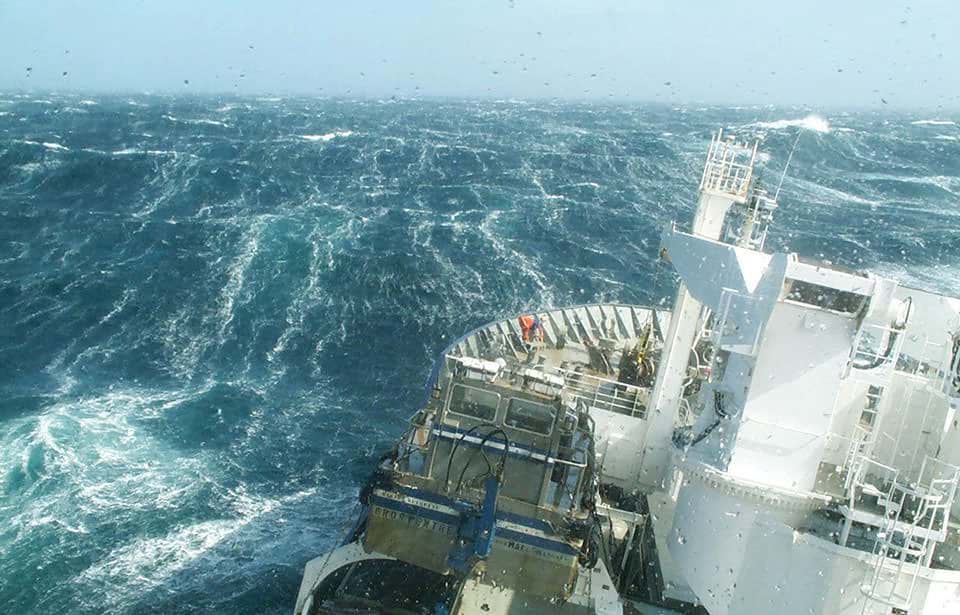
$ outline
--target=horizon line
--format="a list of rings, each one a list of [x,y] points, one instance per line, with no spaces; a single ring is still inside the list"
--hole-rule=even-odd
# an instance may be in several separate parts
[[[936,111],[948,113],[960,113],[960,103],[952,107],[944,105],[920,105],[889,103],[864,103],[841,106],[834,103],[815,104],[806,102],[760,102],[692,100],[663,100],[635,97],[530,96],[508,97],[485,94],[463,95],[435,94],[399,94],[381,95],[354,93],[324,93],[300,91],[282,91],[242,92],[223,90],[187,90],[159,89],[155,90],[79,88],[28,88],[16,87],[8,89],[0,86],[0,95],[18,97],[27,95],[128,97],[134,96],[182,98],[291,99],[307,99],[351,102],[386,101],[409,102],[419,101],[434,102],[474,102],[531,104],[554,103],[603,106],[660,106],[665,107],[692,106],[735,110],[760,109],[797,109],[812,113],[825,112],[920,112]]]

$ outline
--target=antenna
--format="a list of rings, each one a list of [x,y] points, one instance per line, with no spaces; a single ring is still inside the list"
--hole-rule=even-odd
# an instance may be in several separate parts
[[[784,180],[799,140],[803,130],[799,128],[797,130],[797,135],[789,154],[774,195],[773,202],[777,202],[782,186]]]

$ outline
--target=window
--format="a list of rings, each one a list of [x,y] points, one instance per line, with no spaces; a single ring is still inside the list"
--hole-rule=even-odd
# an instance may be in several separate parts
[[[848,314],[856,314],[862,309],[868,298],[865,296],[820,285],[800,280],[788,279],[788,291],[785,298],[788,300]]]
[[[495,417],[500,398],[499,394],[489,391],[457,384],[452,392],[448,410],[453,413],[486,421],[493,421]]]
[[[544,435],[551,434],[554,420],[554,408],[549,406],[517,398],[512,398],[509,403],[504,424],[509,427]]]

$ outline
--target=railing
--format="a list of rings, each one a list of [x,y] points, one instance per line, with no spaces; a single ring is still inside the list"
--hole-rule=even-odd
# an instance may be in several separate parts
[[[957,467],[930,457],[925,457],[918,483],[909,485],[895,480],[884,501],[885,514],[874,544],[875,565],[863,589],[870,601],[903,609],[909,608],[921,569],[930,566],[935,546],[946,539],[950,510],[956,496],[960,473]]]
[[[916,357],[903,351],[897,366],[897,371],[912,379],[927,382],[933,390],[946,392],[945,384],[949,375],[950,361],[948,344],[944,343],[938,343],[930,340],[925,336]]]
[[[700,185],[700,190],[720,193],[730,195],[742,202],[746,200],[752,178],[753,166],[758,144],[754,143],[752,147],[735,143],[729,139],[723,139],[722,129],[712,138]]]
[[[568,393],[574,401],[582,401],[588,409],[601,409],[643,418],[646,413],[646,403],[649,396],[649,390],[644,388],[580,372],[560,368],[556,368],[556,372],[563,376],[565,381],[564,391]]]
[[[854,427],[854,433],[850,440],[842,469],[846,470],[846,475],[844,489],[848,492],[860,471],[860,465],[863,460],[869,458],[874,448],[876,431],[859,424]]]
[[[556,367],[543,368],[537,367],[513,371],[509,368],[488,379],[489,382],[499,377],[509,378],[518,377],[529,379],[531,370],[542,370],[546,376],[561,376],[563,385],[553,385],[555,390],[561,390],[570,397],[573,402],[582,401],[588,409],[599,409],[644,418],[650,389],[574,370]],[[447,357],[448,364],[452,369],[452,364],[459,364],[460,358],[451,355]],[[552,384],[544,382],[542,386],[548,387]]]
[[[853,352],[851,356],[851,365],[860,372],[857,379],[882,385],[886,385],[897,364],[904,339],[905,331],[886,325],[864,323],[858,332],[853,345]]]

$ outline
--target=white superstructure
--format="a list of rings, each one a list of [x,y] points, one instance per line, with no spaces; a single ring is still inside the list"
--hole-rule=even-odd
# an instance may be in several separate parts
[[[960,471],[960,300],[900,285],[894,280],[805,261],[795,254],[763,252],[767,231],[777,204],[754,180],[757,144],[743,145],[718,133],[710,143],[693,224],[688,231],[671,224],[663,233],[660,253],[682,279],[671,314],[629,305],[578,306],[492,323],[456,341],[438,365],[428,400],[397,449],[385,458],[371,484],[356,531],[342,548],[309,564],[297,604],[298,614],[337,612],[346,600],[379,600],[370,589],[362,599],[343,589],[364,561],[397,562],[427,571],[445,588],[425,604],[403,603],[410,613],[649,613],[891,615],[943,615],[960,613],[960,508],[956,498]]]

